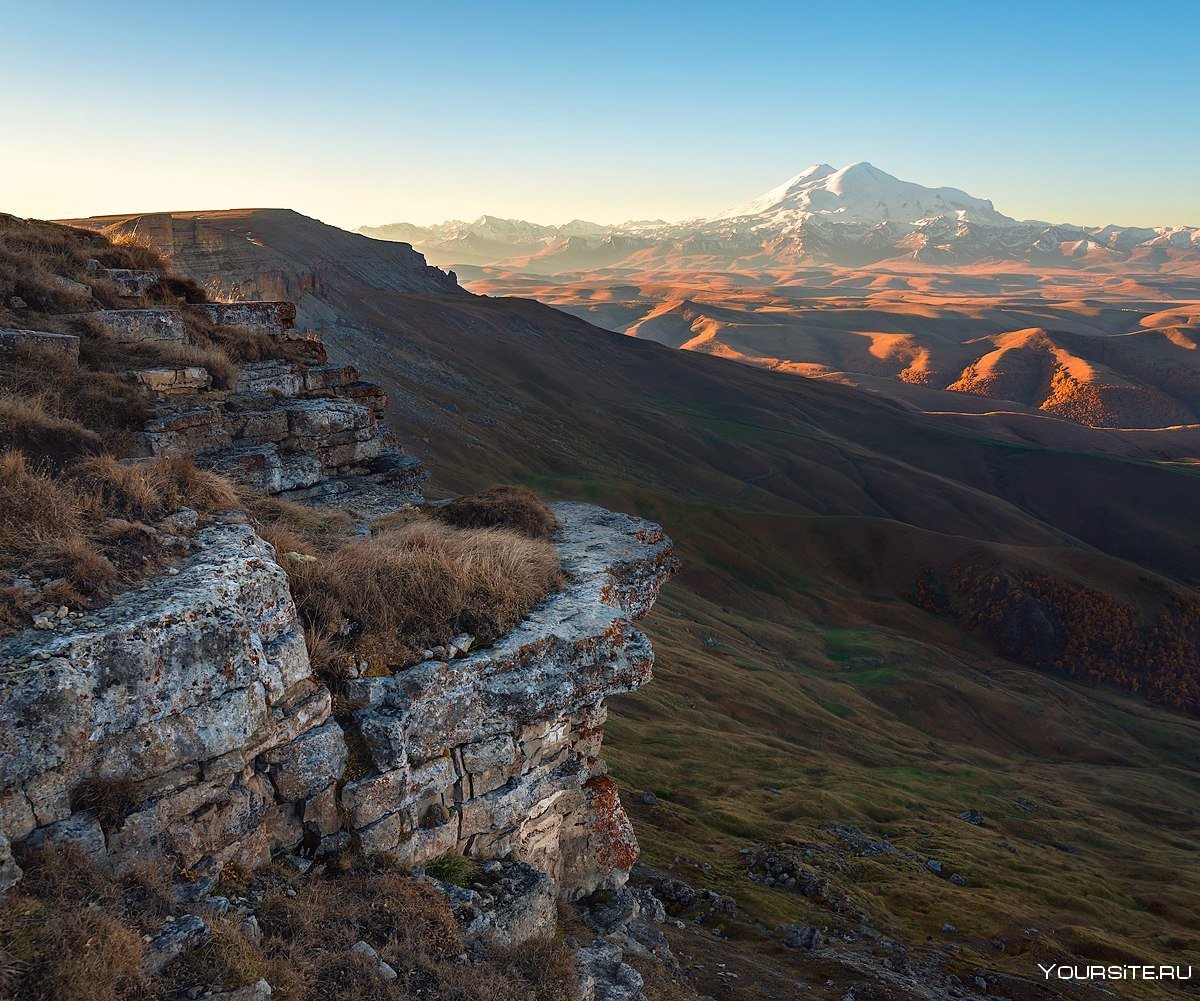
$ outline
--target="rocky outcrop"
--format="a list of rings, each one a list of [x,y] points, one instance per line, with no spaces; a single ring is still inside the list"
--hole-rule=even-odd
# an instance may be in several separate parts
[[[322,344],[311,332],[294,330],[295,307],[289,302],[208,303],[186,306],[216,326],[236,328],[279,341],[282,356],[242,365],[235,386],[223,391],[211,390],[212,376],[200,366],[146,368],[132,374],[156,397],[156,413],[137,437],[142,456],[187,455],[255,490],[310,500],[316,494],[339,497],[344,505],[366,515],[421,501],[419,484],[424,475],[418,460],[402,452],[394,436],[379,422],[388,400],[381,387],[362,381],[353,365],[327,365]],[[107,313],[166,312],[132,310]]]
[[[567,896],[580,896],[606,884],[620,885],[637,856],[636,839],[599,755],[607,696],[641,687],[649,678],[653,658],[649,642],[631,623],[646,612],[675,565],[670,542],[655,525],[584,504],[564,504],[555,508],[562,526],[558,548],[569,583],[495,645],[449,662],[429,661],[389,677],[356,679],[347,683],[343,701],[354,711],[354,724],[371,756],[375,774],[347,785],[342,795],[351,829],[367,850],[390,852],[413,865],[450,851],[487,859],[510,855],[552,876]]]
[[[162,279],[162,272],[156,269],[140,269],[106,268],[101,267],[94,261],[89,264],[89,272],[98,278],[106,280],[111,283],[117,295],[126,298],[140,298]]]
[[[180,310],[169,308],[150,308],[146,309],[117,309],[103,310],[88,314],[81,314],[99,325],[109,336],[119,343],[182,343],[189,340]]]
[[[193,305],[188,308],[203,315],[212,323],[222,326],[230,326],[272,334],[290,330],[294,325],[297,313],[294,303],[287,301],[231,301],[227,302],[211,302]]]
[[[170,561],[160,575],[93,612],[56,611],[0,644],[0,893],[20,881],[23,853],[49,844],[72,845],[117,874],[156,857],[190,875],[184,896],[190,912],[170,916],[148,942],[151,971],[168,964],[212,933],[202,914],[222,913],[229,901],[208,897],[228,861],[254,869],[282,852],[301,864],[347,849],[388,854],[416,872],[443,854],[458,854],[482,861],[469,887],[444,885],[470,948],[510,947],[554,932],[559,899],[593,901],[597,891],[620,891],[639,853],[634,833],[600,755],[607,696],[636,689],[650,679],[653,650],[633,623],[647,612],[675,566],[670,540],[653,524],[584,504],[562,504],[556,545],[568,583],[487,649],[465,636],[436,657],[387,676],[350,678],[339,693],[336,719],[330,691],[312,671],[288,581],[275,553],[240,513],[219,514],[198,533],[196,512],[183,511],[147,529]],[[357,517],[361,531],[378,515],[420,502],[421,462],[403,453],[381,421],[387,396],[348,365],[330,365],[316,336],[294,330],[295,309],[287,302],[235,302],[188,306],[208,323],[280,342],[280,356],[242,365],[233,386],[214,388],[214,374],[199,365],[145,367],[128,373],[151,401],[152,415],[136,438],[141,457],[185,455],[263,493],[337,506]],[[118,341],[187,341],[187,326],[179,309],[104,310],[89,316]],[[639,979],[621,960],[619,935],[612,934],[581,960],[590,997],[638,997]],[[27,331],[0,331],[0,351],[44,341],[76,358],[79,339]],[[152,272],[103,275],[133,297],[148,286]]]
[[[23,329],[3,328],[0,332],[0,357],[14,352],[23,347],[31,347],[51,352],[65,358],[72,363],[77,363],[79,356],[79,340],[78,336]]]
[[[196,552],[171,569],[177,571],[127,594],[96,613],[66,616],[50,629],[28,630],[0,645],[0,828],[14,844],[35,838],[72,842],[120,868],[161,853],[192,866],[218,867],[235,853],[246,860],[260,859],[300,839],[302,812],[319,791],[311,766],[279,748],[303,743],[330,718],[329,691],[314,682],[286,577],[270,549],[246,523],[215,524],[198,537]],[[324,763],[323,788],[341,776],[336,756]]]
[[[633,626],[674,568],[670,542],[654,525],[584,504],[559,506],[563,527],[558,546],[570,583],[494,646],[449,662],[426,662],[388,677],[352,680],[344,697],[353,712],[351,737],[330,715],[330,693],[312,674],[285,574],[251,527],[233,515],[204,531],[172,571],[91,614],[65,616],[45,628],[27,630],[0,645],[0,833],[14,846],[69,841],[117,871],[159,853],[197,872],[214,871],[231,858],[253,865],[282,850],[330,851],[355,840],[365,852],[391,852],[414,866],[447,852],[525,862],[553,880],[560,895],[574,897],[623,882],[637,854],[636,840],[599,755],[605,698],[648,681],[652,660],[649,643]],[[354,746],[364,747],[371,759],[367,776],[342,782]],[[9,855],[0,851],[0,872],[9,884],[20,874]]]

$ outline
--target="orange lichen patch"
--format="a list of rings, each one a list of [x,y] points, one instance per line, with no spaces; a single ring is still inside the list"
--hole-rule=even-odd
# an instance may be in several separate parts
[[[630,870],[640,856],[640,850],[630,821],[621,803],[616,783],[606,775],[599,775],[588,780],[583,786],[587,799],[587,806],[591,819],[591,847],[599,864],[612,870]]]

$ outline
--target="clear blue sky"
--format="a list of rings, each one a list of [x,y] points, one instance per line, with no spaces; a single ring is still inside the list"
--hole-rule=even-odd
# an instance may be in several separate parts
[[[1011,215],[1088,223],[1200,224],[1200,84],[1196,64],[1200,3],[1018,2],[990,3],[735,3],[309,2],[116,3],[0,0],[0,209],[22,215],[55,216],[193,208],[289,206],[344,227],[401,220],[424,222],[489,213],[555,223],[579,216],[603,222],[705,214],[760,193],[814,162],[868,161],[907,180],[962,187]]]

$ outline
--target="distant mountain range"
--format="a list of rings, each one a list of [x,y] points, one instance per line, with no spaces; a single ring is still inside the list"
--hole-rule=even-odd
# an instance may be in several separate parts
[[[1090,227],[1011,218],[997,211],[991,202],[950,187],[931,188],[897,178],[863,161],[838,169],[826,164],[813,166],[762,195],[711,216],[670,223],[655,219],[606,226],[577,219],[558,227],[484,215],[472,222],[456,220],[425,227],[404,223],[362,227],[357,231],[370,237],[410,243],[437,266],[491,265],[538,274],[558,274],[598,269],[767,268],[817,262],[856,266],[896,259],[951,265],[993,260],[1011,260],[1083,267],[1128,263],[1154,268],[1200,254],[1200,227]]]

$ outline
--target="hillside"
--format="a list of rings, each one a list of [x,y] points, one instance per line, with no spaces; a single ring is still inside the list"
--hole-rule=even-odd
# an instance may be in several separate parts
[[[1058,419],[1045,422],[1048,436],[1065,420],[1092,427],[1143,429],[1190,427],[1191,445],[1177,457],[1195,457],[1199,373],[1194,348],[1200,333],[1200,286],[1185,274],[1155,278],[1021,270],[1000,263],[957,271],[915,265],[866,268],[815,268],[739,274],[722,271],[628,273],[610,269],[548,278],[493,268],[466,268],[463,281],[477,293],[529,295],[608,329],[682,349],[711,354],[780,371],[867,387],[926,412],[1010,411]]]
[[[387,244],[354,237],[352,257],[339,260],[347,236],[292,212],[248,211],[89,221],[93,225],[155,237],[181,270],[216,290],[236,264],[221,248],[250,244],[271,260],[272,280],[298,290],[300,312],[320,319],[332,361],[353,362],[390,391],[389,420],[435,472],[435,489],[456,490],[517,478],[552,495],[589,499],[654,517],[677,539],[685,571],[649,625],[658,647],[658,686],[614,712],[610,756],[628,790],[655,793],[633,813],[651,871],[736,897],[726,939],[672,931],[675,950],[742,969],[747,991],[775,997],[797,978],[844,988],[896,945],[922,976],[992,977],[1013,997],[1029,991],[1033,957],[1133,957],[1175,961],[1198,955],[1197,927],[1182,884],[1164,876],[1194,867],[1197,724],[1107,683],[1094,687],[1057,675],[1053,655],[1091,632],[1096,621],[1052,622],[1049,653],[998,650],[994,636],[972,625],[971,595],[954,592],[955,570],[995,570],[1017,588],[1048,578],[1077,597],[1094,588],[1147,628],[1165,613],[1185,651],[1196,647],[1180,602],[1194,600],[1200,560],[1193,529],[1200,477],[1180,465],[996,437],[913,411],[871,394],[610,333],[532,301],[473,296],[446,284],[414,290],[422,266]],[[760,842],[802,857],[827,889],[804,894],[747,880],[740,851]],[[791,921],[823,926],[832,942],[818,957],[788,949],[753,929]],[[719,982],[711,969],[693,975],[710,994]],[[1138,789],[1155,787],[1157,807],[1148,814]],[[1017,635],[1026,635],[1035,614],[1011,620]],[[863,933],[854,915],[862,911],[876,932]],[[982,827],[956,818],[979,809]],[[945,601],[921,599],[931,582]]]
[[[425,506],[420,465],[378,421],[387,396],[350,366],[329,364],[320,337],[296,326],[293,302],[213,301],[144,242],[0,214],[0,580],[0,995],[34,1001],[218,998],[222,1001],[461,998],[494,1001],[609,999],[645,983],[626,956],[669,985],[675,963],[657,926],[666,919],[660,901],[640,920],[639,897],[625,885],[640,849],[601,754],[607,698],[648,682],[654,653],[634,624],[678,566],[660,526],[586,504],[548,506],[532,492],[512,485]]]

